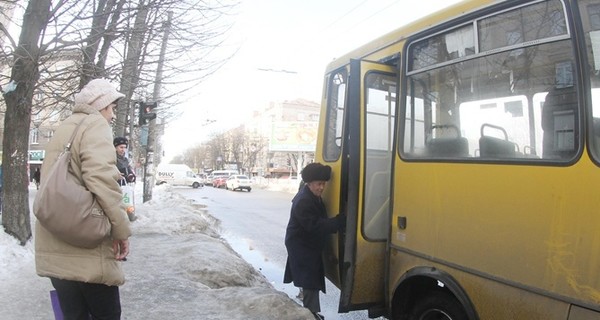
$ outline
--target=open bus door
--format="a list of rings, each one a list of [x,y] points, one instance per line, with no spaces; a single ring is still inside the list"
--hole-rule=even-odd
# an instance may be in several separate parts
[[[332,180],[324,197],[332,197],[325,202],[339,204],[340,211],[346,212],[347,216],[346,234],[339,234],[333,242],[338,248],[338,258],[325,257],[326,270],[328,278],[341,289],[339,308],[339,312],[347,312],[353,310],[368,309],[374,317],[385,305],[385,280],[386,247],[389,228],[389,210],[390,186],[397,85],[397,71],[392,66],[364,61],[352,60],[350,64],[346,96],[345,100],[341,152],[338,162],[333,164],[334,173],[338,178]],[[326,255],[336,253],[326,252]]]

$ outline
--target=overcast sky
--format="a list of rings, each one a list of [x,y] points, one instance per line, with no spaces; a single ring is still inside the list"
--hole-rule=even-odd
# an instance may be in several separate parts
[[[458,0],[420,0],[416,2],[401,0],[327,0],[282,1],[276,0],[242,1],[234,18],[235,23],[228,38],[228,46],[240,48],[235,57],[216,73],[198,87],[198,94],[181,106],[182,117],[168,125],[163,142],[167,159],[206,139],[211,133],[239,123],[251,115],[252,111],[261,108],[271,101],[292,100],[299,98],[320,102],[324,69],[328,62],[365,43],[431,12],[439,10],[458,2]],[[217,122],[204,126],[207,120]]]

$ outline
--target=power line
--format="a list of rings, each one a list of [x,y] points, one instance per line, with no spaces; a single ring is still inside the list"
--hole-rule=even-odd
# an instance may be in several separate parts
[[[360,3],[348,11],[337,19],[335,20],[324,28],[323,30],[325,30],[329,28],[333,25],[338,22],[351,13],[359,7],[365,4],[368,0],[364,0],[364,1]]]
[[[371,19],[375,16],[395,5],[399,4],[402,1],[398,0],[392,2],[383,8],[378,10],[372,14],[367,17],[348,25],[344,31],[337,32],[336,35],[329,36],[333,38],[337,37],[337,35],[346,33],[351,30],[357,27]],[[367,2],[366,0],[354,7],[323,29],[324,30],[330,27],[341,20],[341,19],[345,17]]]
[[[287,73],[292,74],[296,74],[299,72],[289,70],[281,69],[263,68],[257,68],[259,71],[272,72]]]

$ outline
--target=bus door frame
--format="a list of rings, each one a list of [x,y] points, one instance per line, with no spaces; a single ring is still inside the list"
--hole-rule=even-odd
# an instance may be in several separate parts
[[[381,294],[377,301],[353,302],[354,293],[361,289],[356,286],[355,277],[360,277],[361,272],[372,272],[373,268],[369,267],[374,261],[365,261],[356,258],[362,256],[361,247],[356,243],[359,236],[363,242],[360,219],[363,215],[364,191],[365,147],[366,141],[364,124],[366,115],[364,78],[369,72],[374,71],[389,74],[395,74],[398,80],[398,70],[392,66],[375,62],[351,59],[350,65],[344,124],[344,135],[342,147],[342,183],[341,190],[347,190],[346,197],[342,196],[340,200],[340,208],[346,208],[347,217],[345,234],[339,233],[339,247],[341,287],[339,306],[339,312],[367,309],[373,307],[384,309],[386,292],[385,288],[386,270],[385,264],[387,260],[385,254],[388,241],[378,241],[383,247],[383,255],[379,261],[382,265],[380,269],[382,273]],[[396,101],[396,110],[398,107],[398,101]],[[396,87],[399,88],[399,82]]]

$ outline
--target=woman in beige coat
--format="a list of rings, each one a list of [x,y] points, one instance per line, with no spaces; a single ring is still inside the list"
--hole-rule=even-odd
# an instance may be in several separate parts
[[[75,97],[74,113],[60,125],[47,147],[45,159],[42,168],[41,181],[45,179],[44,175],[53,164],[73,133],[77,125],[82,122],[71,146],[72,156],[69,171],[75,179],[95,195],[97,203],[111,223],[111,234],[97,248],[89,249],[73,246],[62,241],[36,222],[35,229],[35,258],[37,275],[50,278],[57,292],[65,319],[89,319],[89,315],[94,319],[120,319],[121,311],[119,288],[125,281],[121,263],[129,253],[129,237],[131,233],[118,181],[120,175],[117,169],[111,129],[109,123],[113,118],[117,100],[123,97],[106,79],[96,79],[89,82]]]

